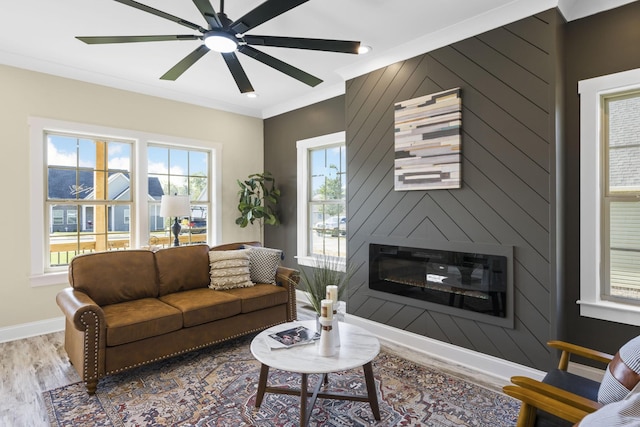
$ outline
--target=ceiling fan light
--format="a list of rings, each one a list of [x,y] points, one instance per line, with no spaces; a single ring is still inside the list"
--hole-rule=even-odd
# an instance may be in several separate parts
[[[219,33],[204,37],[204,44],[211,50],[222,53],[227,53],[234,52],[237,48],[237,42],[227,35],[223,33]]]
[[[358,54],[361,55],[369,53],[372,49],[371,46],[361,44],[358,48]]]

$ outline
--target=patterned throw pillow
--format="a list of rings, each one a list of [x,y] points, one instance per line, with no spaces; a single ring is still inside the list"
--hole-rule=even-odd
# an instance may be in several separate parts
[[[230,289],[253,286],[255,284],[251,281],[249,267],[249,259],[250,249],[243,249],[241,250],[209,251],[210,269],[210,281],[209,288],[216,290]]]
[[[275,284],[275,279],[276,271],[280,263],[282,252],[281,250],[268,248],[256,247],[252,247],[250,250],[250,262],[249,264],[251,281],[255,283],[271,284]]]

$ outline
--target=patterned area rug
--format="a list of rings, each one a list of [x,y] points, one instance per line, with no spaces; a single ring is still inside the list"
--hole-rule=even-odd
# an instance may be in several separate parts
[[[249,348],[252,335],[226,343],[149,365],[101,380],[95,396],[89,396],[80,382],[45,392],[44,397],[52,426],[209,426],[221,427],[260,426],[294,427],[299,425],[299,396],[266,394],[259,410],[254,408],[260,365],[251,355]],[[519,403],[509,397],[398,357],[383,350],[373,363],[380,405],[381,421],[375,421],[368,403],[319,399],[313,409],[310,425],[335,427],[360,426],[512,426],[516,423]],[[362,369],[330,374],[329,390],[366,394]],[[268,384],[300,388],[300,375],[271,369]],[[318,377],[310,375],[309,386],[317,383]]]

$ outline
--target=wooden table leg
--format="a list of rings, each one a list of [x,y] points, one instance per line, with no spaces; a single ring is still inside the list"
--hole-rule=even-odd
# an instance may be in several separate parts
[[[262,364],[260,373],[259,378],[255,407],[259,408],[262,402],[266,388],[267,381],[269,369],[269,365]]]
[[[373,375],[372,364],[373,363],[369,362],[363,366],[364,373],[366,384],[368,397],[371,408],[375,419],[379,421],[381,419],[379,407],[375,385],[375,380]]]
[[[303,373],[301,378],[300,401],[301,399],[300,406],[300,427],[304,427],[307,423],[307,405],[308,393],[307,389],[308,383],[308,374]]]

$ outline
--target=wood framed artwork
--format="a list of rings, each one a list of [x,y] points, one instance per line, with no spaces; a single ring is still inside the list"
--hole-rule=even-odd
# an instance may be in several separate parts
[[[456,88],[396,103],[395,108],[395,144],[394,187],[396,191],[413,190],[453,189],[461,187],[461,88]]]

